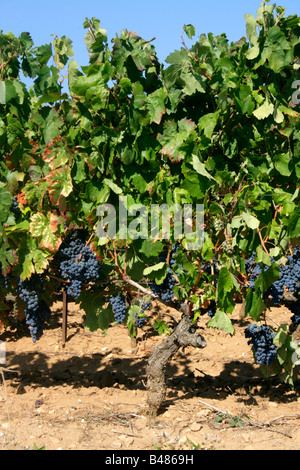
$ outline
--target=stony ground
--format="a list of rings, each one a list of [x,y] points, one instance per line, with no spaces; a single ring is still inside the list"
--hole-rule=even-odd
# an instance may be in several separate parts
[[[69,304],[68,338],[64,348],[61,339],[61,325],[62,303],[54,304],[53,313],[44,335],[39,342],[33,344],[26,327],[16,329],[14,322],[0,338],[6,343],[7,357],[6,367],[16,372],[3,372],[0,388],[0,448],[4,450],[16,449],[77,450],[181,450],[198,449],[217,450],[300,449],[300,406],[298,381],[294,391],[274,378],[266,379],[261,375],[259,367],[253,364],[252,353],[244,336],[244,330],[248,322],[240,318],[239,308],[232,314],[236,332],[233,338],[224,332],[206,328],[208,316],[200,318],[201,332],[209,343],[205,349],[197,350],[187,348],[172,359],[166,373],[168,392],[164,408],[154,421],[149,419],[147,412],[146,368],[147,360],[153,348],[163,340],[150,325],[138,334],[137,345],[133,345],[125,327],[113,325],[105,336],[100,330],[92,333],[84,329],[84,314],[73,304]],[[268,322],[276,326],[289,321],[290,313],[282,308],[274,308],[268,315]],[[169,323],[177,316],[172,309],[165,310],[153,311],[152,323],[158,315]]]

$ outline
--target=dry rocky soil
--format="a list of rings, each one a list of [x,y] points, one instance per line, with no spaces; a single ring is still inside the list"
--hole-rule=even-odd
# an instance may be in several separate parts
[[[102,331],[90,332],[84,328],[84,313],[74,304],[69,304],[67,342],[62,345],[62,303],[58,302],[53,305],[53,312],[43,336],[36,344],[32,343],[27,327],[14,321],[0,337],[6,347],[6,368],[12,370],[0,373],[0,450],[44,449],[49,450],[112,450],[116,451],[141,450],[148,451],[165,450],[300,450],[300,418],[299,381],[293,390],[274,377],[265,380],[258,366],[254,364],[251,350],[244,335],[248,320],[241,317],[238,307],[232,315],[235,331],[235,336],[207,327],[208,315],[199,318],[200,332],[207,340],[207,348],[199,350],[190,347],[180,351],[170,362],[166,371],[167,395],[164,407],[155,419],[149,419],[147,406],[146,371],[147,361],[155,346],[163,340],[151,326],[158,316],[172,326],[179,319],[177,311],[154,306],[148,326],[139,331],[136,344],[132,343],[125,326],[112,325],[105,336]],[[285,308],[275,308],[267,313],[268,323],[277,327],[282,323],[289,323],[291,314]]]

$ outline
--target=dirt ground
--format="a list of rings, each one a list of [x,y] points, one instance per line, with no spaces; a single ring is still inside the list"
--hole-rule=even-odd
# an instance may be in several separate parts
[[[151,325],[157,316],[172,325],[172,318],[179,319],[174,310],[155,309],[149,325],[139,332],[136,348],[132,343],[125,326],[113,325],[105,336],[101,331],[93,332],[84,329],[84,313],[74,304],[69,304],[67,344],[62,345],[62,304],[57,302],[42,339],[33,344],[26,326],[18,327],[13,323],[0,338],[6,344],[6,367],[17,372],[5,372],[0,383],[0,450],[44,449],[49,450],[151,450],[300,450],[300,420],[299,381],[293,391],[275,377],[266,380],[253,362],[251,350],[244,336],[244,330],[249,322],[240,318],[239,308],[233,313],[232,318],[236,332],[233,337],[221,331],[207,328],[208,315],[200,318],[201,333],[207,341],[207,348],[199,350],[188,348],[180,351],[171,361],[166,372],[168,391],[164,408],[154,421],[147,416],[146,364],[152,350],[165,337],[158,335]],[[268,314],[268,322],[278,327],[282,323],[289,323],[290,313],[283,308],[274,308]]]

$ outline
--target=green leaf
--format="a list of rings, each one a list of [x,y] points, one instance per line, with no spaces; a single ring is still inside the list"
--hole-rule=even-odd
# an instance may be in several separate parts
[[[258,39],[257,28],[257,24],[256,20],[254,16],[250,14],[245,14],[247,36],[251,44],[254,45],[257,43]]]
[[[155,241],[151,239],[145,239],[147,240],[143,240],[141,247],[139,251],[149,258],[152,257],[158,257],[158,255],[162,252],[163,248],[163,243],[158,240]]]
[[[0,207],[0,223],[4,223],[7,219],[10,212],[10,208],[12,204],[12,198],[10,193],[5,186],[1,181],[0,186],[0,202],[1,200]]]
[[[261,59],[257,65],[262,65],[267,61],[270,68],[276,73],[280,71],[283,67],[288,66],[292,61],[294,56],[293,47],[286,38],[284,33],[279,26],[280,25],[276,25],[268,28],[264,45]]]
[[[118,194],[122,194],[123,190],[116,184],[113,181],[106,178],[105,177],[103,181],[114,193]]]
[[[208,326],[213,328],[220,329],[232,335],[235,333],[234,328],[230,319],[226,313],[221,311],[222,310],[217,310],[214,316],[209,320],[208,325]]]
[[[246,52],[246,56],[248,60],[252,60],[258,57],[260,52],[260,48],[258,43],[257,43]]]
[[[218,283],[218,291],[221,292],[229,292],[233,289],[234,285],[231,273],[230,273],[226,267],[222,267],[220,270],[219,274]]]
[[[198,124],[199,132],[204,131],[204,135],[208,138],[211,138],[213,132],[217,124],[220,112],[219,110],[214,113],[210,113],[206,114],[199,119]]]
[[[165,268],[166,264],[163,262],[161,262],[155,265],[151,266],[150,266],[144,269],[143,274],[146,276],[154,272],[159,271]]]
[[[258,219],[248,212],[243,212],[242,215],[242,217],[247,226],[253,230],[255,230],[259,227],[260,223],[260,222]]]
[[[268,266],[271,266],[271,260],[269,256],[261,246],[259,246],[257,247],[257,251],[256,262],[258,263],[262,262],[264,264]]]
[[[70,90],[72,89],[73,85],[79,77],[83,77],[83,73],[78,70],[78,63],[74,60],[72,58],[69,62],[68,67],[68,86]]]
[[[291,158],[288,152],[284,154],[280,153],[275,156],[274,160],[275,166],[279,173],[284,176],[290,176],[292,172],[292,168],[290,167],[291,163]]]
[[[134,107],[140,110],[146,109],[147,103],[147,97],[145,93],[144,92],[143,86],[138,82],[137,82],[132,85],[133,93],[133,103]]]
[[[204,235],[205,239],[203,245],[201,253],[203,258],[204,259],[208,261],[212,260],[214,256],[214,245],[210,237],[205,233]]]
[[[263,104],[263,105],[253,111],[253,115],[258,119],[260,120],[265,119],[272,114],[273,114],[274,110],[274,105],[267,99],[266,99]]]
[[[24,100],[25,92],[25,85],[18,80],[14,79],[12,80],[6,79],[1,81],[0,82],[0,104],[6,105],[16,99],[17,100],[19,104],[23,104]]]
[[[41,273],[47,268],[48,264],[47,254],[47,250],[34,238],[28,238],[19,251],[19,255],[22,260],[22,271],[20,275],[23,280],[31,276],[34,272]]]
[[[267,270],[264,270],[264,268],[258,277],[255,282],[255,290],[260,289],[261,294],[262,293],[266,292],[269,287],[277,280],[278,280],[280,274],[280,270],[279,266],[275,263],[272,263]]]
[[[120,91],[120,98],[123,99],[132,93],[132,83],[129,78],[125,77],[122,77],[119,83]]]
[[[99,289],[93,288],[82,290],[80,297],[76,301],[79,305],[81,309],[85,312],[85,328],[92,332],[100,328],[104,332],[108,331],[109,325],[114,321],[114,317],[110,304],[105,308],[105,300],[103,292],[99,291]]]
[[[51,109],[47,117],[44,122],[43,127],[43,136],[46,144],[47,144],[53,139],[59,135],[60,128],[62,127],[63,123],[59,115],[57,110],[53,108],[54,109]]]
[[[291,238],[298,238],[300,235],[300,208],[298,205],[290,215],[289,217],[288,228],[288,236]]]
[[[289,336],[288,330],[289,328],[288,324],[282,324],[284,325],[280,325],[278,329],[275,337],[273,341],[276,347],[280,348],[285,345]]]
[[[185,145],[186,141],[195,136],[195,123],[192,121],[185,118],[176,123],[175,121],[171,120],[164,123],[164,132],[157,137],[162,146],[162,154],[168,156],[172,162],[178,162],[184,158],[186,154]]]
[[[202,74],[198,73],[191,67],[190,60],[191,60],[188,52],[185,48],[181,48],[181,51],[177,50],[171,54],[167,57],[166,62],[172,64],[164,72],[167,84],[171,86],[177,84],[175,83],[180,83],[180,88],[182,88],[182,92],[189,96],[190,96],[197,92],[205,93],[205,83],[207,79]]]
[[[144,193],[145,192],[147,187],[147,183],[141,174],[135,173],[132,178],[132,182],[134,186],[140,193]]]
[[[284,120],[284,115],[281,110],[280,110],[278,106],[275,106],[274,113],[274,119],[277,124],[279,124],[283,122]]]
[[[251,90],[250,86],[245,85],[241,85],[240,89],[236,92],[235,99],[236,104],[237,103],[238,107],[242,113],[243,114],[247,114],[251,115],[254,110],[255,106],[255,104],[252,98]]]
[[[197,173],[211,180],[215,180],[209,173],[206,169],[205,166],[199,159],[196,155],[192,155],[192,163],[193,167]]]
[[[162,117],[165,113],[166,112],[165,103],[167,96],[164,90],[160,88],[152,93],[147,97],[149,113],[150,113],[150,122],[155,122],[156,124],[160,124]]]
[[[246,297],[245,308],[245,317],[248,313],[255,321],[258,321],[260,317],[261,313],[262,313],[266,310],[265,304],[260,293],[258,292],[254,292],[250,287],[247,291]]]
[[[193,25],[189,24],[188,25],[184,25],[184,28],[183,28],[189,39],[192,39],[193,36],[195,36],[195,27]]]

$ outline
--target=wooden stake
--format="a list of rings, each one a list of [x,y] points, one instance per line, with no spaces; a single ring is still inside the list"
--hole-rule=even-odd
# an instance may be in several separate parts
[[[66,289],[64,289],[63,292],[63,305],[62,324],[62,347],[65,347],[65,345],[67,337],[67,321],[68,305],[68,301]]]

